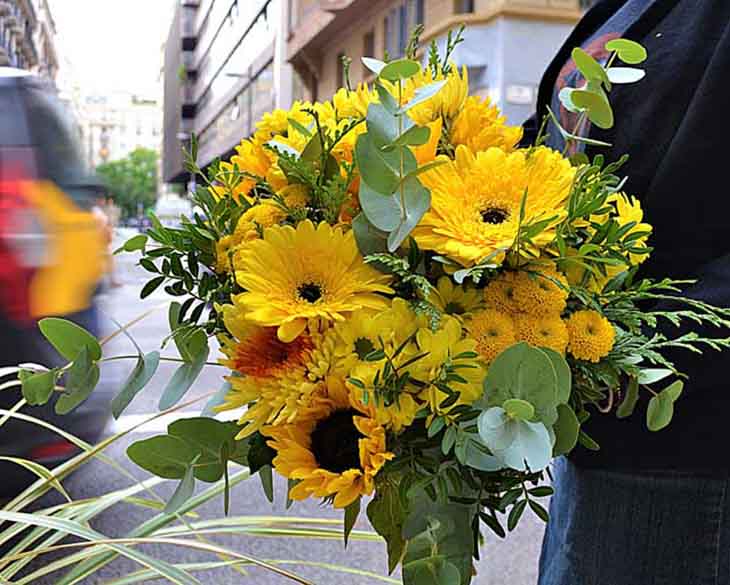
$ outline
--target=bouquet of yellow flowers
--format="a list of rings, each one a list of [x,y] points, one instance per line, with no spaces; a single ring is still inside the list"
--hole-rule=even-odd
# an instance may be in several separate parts
[[[142,292],[146,296],[159,287],[186,300],[170,307],[172,335],[184,362],[165,390],[160,406],[168,409],[180,400],[208,358],[208,336],[218,337],[229,373],[216,410],[241,409],[237,423],[202,418],[176,421],[167,434],[137,442],[127,451],[134,461],[157,476],[181,479],[177,502],[196,480],[219,481],[230,460],[242,463],[260,475],[267,495],[272,498],[272,470],[288,479],[288,499],[319,498],[344,511],[346,539],[365,501],[371,525],[387,542],[390,570],[401,565],[404,584],[469,584],[483,529],[502,535],[514,528],[527,507],[544,520],[548,515],[538,500],[552,491],[540,482],[552,458],[569,452],[579,443],[592,450],[599,447],[580,427],[588,417],[615,410],[620,418],[632,414],[640,391],[653,394],[646,413],[649,429],[666,427],[682,389],[682,375],[662,353],[666,348],[726,348],[728,341],[686,333],[671,339],[657,331],[658,323],[690,320],[727,327],[730,311],[677,297],[683,283],[637,279],[638,266],[649,256],[651,227],[644,222],[639,202],[621,189],[620,164],[580,155],[570,158],[541,144],[520,147],[522,128],[509,126],[489,99],[469,95],[467,73],[449,60],[459,36],[450,36],[445,56],[432,49],[422,66],[412,42],[406,58],[387,62],[365,59],[374,83],[340,89],[329,102],[302,103],[266,114],[230,160],[217,162],[204,172],[197,167],[194,143],[187,165],[205,183],[193,196],[202,212],[173,230],[156,223],[148,235],[129,240],[124,249],[142,251],[141,265],[154,275]],[[564,105],[604,127],[613,123],[607,92],[622,77],[610,68],[616,58],[635,65],[645,57],[641,46],[620,39],[611,41],[614,56],[605,68],[577,49],[576,58],[587,86],[561,94]],[[117,416],[155,371],[155,355],[142,357],[114,406]],[[681,307],[671,312],[652,311],[652,300],[677,299]],[[558,126],[568,142],[592,142]]]

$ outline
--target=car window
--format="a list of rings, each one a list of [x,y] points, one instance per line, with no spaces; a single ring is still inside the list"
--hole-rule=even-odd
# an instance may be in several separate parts
[[[0,87],[0,147],[18,147],[29,146],[32,142],[26,123],[26,118],[23,114],[22,102],[19,98],[19,93],[16,87]]]
[[[27,87],[22,91],[24,100],[30,132],[37,150],[37,158],[40,175],[55,182],[64,188],[74,187],[89,176],[81,151],[80,141],[72,116],[54,95],[39,88]]]

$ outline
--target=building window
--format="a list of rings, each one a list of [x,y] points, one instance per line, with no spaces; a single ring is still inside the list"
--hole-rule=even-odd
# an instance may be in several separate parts
[[[365,34],[363,38],[363,57],[375,57],[375,30],[371,30]],[[369,69],[363,65],[363,78],[367,78],[370,73]]]
[[[397,58],[402,57],[404,53],[409,40],[410,34],[417,24],[424,24],[424,4],[423,0],[405,0],[398,5],[389,12],[384,21],[384,49],[389,58]]]
[[[475,9],[474,0],[454,0],[454,13],[459,14],[474,13]]]

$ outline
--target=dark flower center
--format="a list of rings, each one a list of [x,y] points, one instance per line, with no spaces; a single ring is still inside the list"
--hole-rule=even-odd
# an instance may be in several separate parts
[[[481,212],[481,216],[484,223],[493,224],[501,224],[507,219],[509,214],[506,210],[498,208],[489,208]]]
[[[357,413],[352,409],[337,411],[318,423],[311,435],[311,450],[320,468],[324,469],[333,473],[342,473],[350,469],[360,469],[359,448],[359,439],[364,437],[354,425],[353,418]]]
[[[359,338],[355,341],[354,346],[355,352],[360,360],[365,360],[367,355],[374,351],[375,347],[371,340],[367,338]]]
[[[460,304],[452,301],[445,305],[444,309],[444,313],[450,315],[462,315],[466,312],[464,307]]]
[[[322,291],[321,287],[317,284],[310,282],[300,285],[297,291],[300,298],[310,303],[314,303],[319,300],[322,296]]]

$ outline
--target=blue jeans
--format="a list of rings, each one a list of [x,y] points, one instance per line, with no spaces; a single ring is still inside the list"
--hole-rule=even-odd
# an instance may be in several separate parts
[[[543,543],[540,565],[539,585],[730,585],[730,499],[728,478],[667,471],[655,472],[618,472],[581,468],[562,458],[554,464],[555,493],[550,506],[550,518]]]

